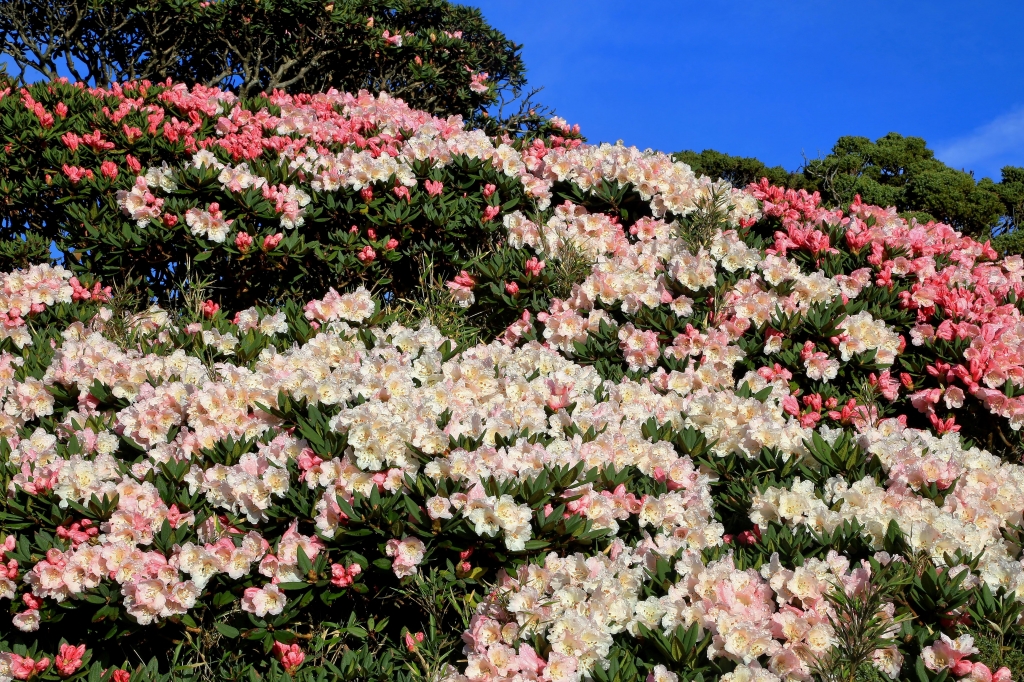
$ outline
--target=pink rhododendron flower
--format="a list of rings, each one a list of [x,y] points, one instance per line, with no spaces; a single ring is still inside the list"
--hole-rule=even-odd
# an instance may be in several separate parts
[[[500,206],[486,206],[483,212],[482,219],[482,223],[487,223],[493,220],[500,212]]]
[[[485,72],[481,73],[471,75],[470,89],[478,94],[488,92],[488,87],[486,83],[489,76],[489,74]]]
[[[535,257],[531,257],[524,265],[524,269],[527,274],[531,276],[538,276],[545,266],[545,262],[539,260]]]
[[[81,138],[75,133],[70,131],[61,135],[61,140],[68,149],[73,152],[77,151],[78,147],[81,143]]]
[[[401,540],[393,539],[388,541],[386,548],[387,555],[393,558],[392,569],[397,577],[402,578],[417,573],[417,567],[423,560],[425,553],[425,545],[418,538],[406,537]]]
[[[281,242],[283,238],[283,233],[276,233],[278,234],[269,235],[264,238],[263,245],[263,251],[270,251],[277,248],[277,247]]]
[[[937,641],[930,646],[924,648],[921,655],[926,667],[934,671],[945,669],[953,670],[960,662],[970,656],[979,653],[974,644],[973,636],[963,635],[954,640],[943,633]]]
[[[241,603],[242,610],[253,614],[261,619],[267,615],[279,615],[283,610],[287,602],[287,597],[276,585],[270,584],[261,588],[251,587],[245,590]]]
[[[36,675],[41,673],[49,667],[50,663],[50,659],[45,657],[38,660],[12,653],[9,660],[10,674],[14,679],[23,680],[27,680]]]
[[[280,642],[275,642],[272,651],[276,659],[280,661],[286,672],[292,672],[302,665],[305,659],[305,655],[301,648],[296,644],[287,645]]]
[[[350,586],[353,582],[355,577],[361,573],[363,568],[358,564],[353,564],[347,567],[336,563],[331,566],[332,574],[331,583],[337,587],[341,588]]]
[[[992,676],[993,682],[1012,682],[1011,671],[1006,667],[1000,667]]]
[[[116,179],[118,172],[118,166],[113,162],[108,160],[101,163],[101,174],[108,179]]]
[[[29,608],[16,614],[12,618],[12,623],[20,630],[24,632],[38,631],[40,623],[40,616],[39,611],[35,608]]]
[[[418,632],[414,635],[410,632],[407,631],[404,636],[404,640],[406,648],[409,652],[415,651],[417,644],[424,641],[424,632]]]
[[[446,283],[446,287],[450,290],[461,307],[468,307],[475,299],[473,291],[477,281],[466,271],[462,270],[453,280]]]
[[[84,644],[74,646],[67,644],[61,644],[59,653],[54,660],[55,666],[62,677],[68,677],[75,673],[82,665],[82,661],[86,648]]]
[[[101,303],[110,300],[112,293],[112,287],[104,287],[97,281],[91,289],[83,286],[79,281],[77,277],[72,277],[68,282],[72,290],[72,301],[92,300]],[[33,310],[33,312],[41,312],[41,309],[37,310]]]
[[[239,232],[236,236],[234,243],[238,250],[243,253],[247,253],[254,241],[252,237],[245,232]]]
[[[63,164],[62,169],[66,177],[70,180],[72,184],[76,184],[85,179],[93,180],[94,176],[92,170]]]
[[[81,136],[82,143],[90,147],[95,153],[101,153],[109,150],[115,147],[114,143],[103,139],[101,132],[95,128],[92,133]]]

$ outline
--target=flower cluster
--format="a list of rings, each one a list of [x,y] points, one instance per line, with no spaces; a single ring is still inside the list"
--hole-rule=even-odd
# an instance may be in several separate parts
[[[9,607],[0,628],[0,678],[79,674],[89,651],[58,639],[70,624],[119,681],[124,661],[96,646],[115,637],[166,661],[166,633],[209,633],[244,644],[225,655],[265,673],[342,665],[350,676],[387,677],[397,666],[443,662],[447,680],[571,682],[617,675],[622,679],[811,680],[834,661],[849,630],[842,609],[884,594],[858,624],[873,623],[870,663],[889,679],[949,673],[976,682],[1009,682],[1011,673],[969,639],[1022,637],[1018,604],[1024,600],[1024,469],[1014,457],[1024,416],[1024,265],[939,224],[920,224],[858,201],[846,209],[822,207],[818,196],[759,183],[743,189],[700,176],[665,155],[616,145],[584,145],[564,121],[547,137],[513,141],[419,112],[383,94],[270,95],[249,102],[211,88],[144,84],[92,89],[59,83],[15,103],[54,134],[69,168],[43,186],[69,208],[53,219],[73,269],[41,264],[0,277],[0,481],[7,497],[0,518],[0,596]],[[132,262],[147,276],[146,310],[126,311],[86,271],[127,272],[131,254],[160,254],[160,262]],[[165,263],[188,263],[212,277],[219,299],[166,288]],[[456,324],[399,321],[409,292],[443,298]],[[87,205],[130,241],[97,248],[104,229],[82,231]],[[462,627],[458,613],[469,619],[461,656],[438,632]],[[66,98],[84,113],[67,119],[49,114],[51,98]],[[387,654],[347,642],[342,655],[328,652],[347,637],[371,637]],[[460,333],[480,319],[480,343]],[[412,262],[439,268],[428,279]]]
[[[44,152],[26,141],[8,144],[0,152],[23,176],[38,178],[44,192],[20,188],[9,212],[46,215],[33,220],[81,271],[139,272],[164,302],[175,297],[173,262],[190,260],[196,274],[210,276],[250,304],[318,296],[352,272],[368,283],[384,278],[407,288],[413,281],[396,265],[409,262],[427,245],[439,267],[457,267],[501,228],[500,216],[510,206],[528,202],[544,208],[550,203],[552,180],[527,161],[551,148],[577,148],[579,133],[550,126],[557,134],[536,138],[527,156],[521,140],[489,137],[484,131],[468,129],[460,116],[438,118],[385,95],[349,94],[333,90],[310,96],[274,92],[265,98],[241,99],[229,91],[183,84],[138,82],[98,88],[58,81],[23,90],[22,98],[0,98],[0,108],[30,127],[56,131],[55,144],[46,150],[65,171],[55,177],[16,160]],[[434,246],[435,240],[455,242],[455,234],[466,243],[455,252]],[[487,74],[479,73],[471,82],[475,91],[488,91]],[[262,276],[291,284],[247,287]],[[46,109],[56,104],[70,115],[54,118]],[[87,220],[92,229],[86,229],[80,211],[99,211]],[[163,252],[152,258],[143,244]],[[464,227],[486,228],[467,236]],[[131,238],[121,229],[126,223],[134,230]],[[469,177],[481,182],[470,188]]]

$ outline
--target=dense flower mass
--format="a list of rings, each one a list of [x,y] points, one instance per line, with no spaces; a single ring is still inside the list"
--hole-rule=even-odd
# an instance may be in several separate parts
[[[578,132],[557,119],[544,128],[551,133],[523,152],[524,140],[492,139],[484,131],[468,129],[461,116],[437,118],[383,94],[325,92],[312,95],[274,93],[244,101],[227,90],[143,81],[97,89],[59,81],[16,91],[0,86],[0,108],[12,130],[35,130],[36,136],[11,135],[0,148],[0,176],[12,184],[2,209],[4,236],[12,241],[16,262],[47,257],[50,239],[78,272],[99,274],[132,270],[163,303],[171,299],[178,279],[175,263],[190,260],[194,273],[211,277],[231,300],[249,304],[318,297],[337,284],[386,282],[404,293],[417,285],[416,260],[428,256],[437,267],[459,267],[480,246],[494,240],[501,227],[501,214],[526,203],[544,208],[551,199],[551,179],[533,172],[549,145],[569,148],[580,144]]]
[[[217,90],[133,83],[102,92],[59,83],[17,101],[77,161],[48,182],[69,197],[65,220],[76,220],[76,201],[99,196],[108,222],[137,246],[175,238],[194,260],[232,268],[246,288],[215,301],[182,289],[130,308],[110,288],[128,275],[91,246],[65,266],[40,264],[4,274],[0,288],[0,478],[7,495],[0,519],[0,620],[0,680],[106,673],[123,681],[137,660],[102,642],[113,639],[156,658],[144,675],[187,675],[166,644],[201,635],[224,650],[215,674],[330,675],[379,680],[403,670],[452,682],[721,679],[730,682],[857,678],[1010,681],[1003,650],[1018,639],[1024,604],[1024,472],[1019,457],[1024,410],[1024,264],[939,224],[920,224],[874,206],[823,207],[818,196],[760,184],[740,189],[700,176],[664,155],[616,145],[585,145],[562,120],[534,140],[493,139],[456,119],[438,120],[382,95],[272,96],[248,103]],[[457,323],[398,320],[402,277],[430,287]],[[254,276],[308,257],[330,264],[331,276],[289,294]],[[85,134],[64,130],[45,102],[71,96],[103,107],[104,124]],[[420,215],[473,233],[472,244],[437,244],[415,227]],[[309,245],[339,211],[377,217],[336,231],[336,242]],[[448,258],[431,276],[401,274],[428,245]],[[480,319],[477,340],[453,337]]]

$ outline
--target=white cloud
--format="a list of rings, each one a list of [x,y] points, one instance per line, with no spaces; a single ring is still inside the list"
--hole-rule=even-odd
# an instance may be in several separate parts
[[[1024,165],[1024,106],[1009,113],[1002,115],[979,127],[967,135],[937,146],[936,156],[951,167],[976,171],[977,176],[988,175],[998,180],[1000,167],[1004,165]]]

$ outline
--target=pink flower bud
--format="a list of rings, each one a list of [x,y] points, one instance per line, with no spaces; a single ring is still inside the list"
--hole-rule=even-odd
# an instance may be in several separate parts
[[[75,152],[81,143],[81,138],[73,132],[68,132],[61,136],[61,140],[70,151]]]
[[[116,164],[109,160],[101,163],[101,174],[105,177],[112,180],[117,178],[118,172],[118,168]]]
[[[411,652],[415,651],[417,644],[424,640],[424,632],[419,632],[414,635],[407,631],[404,636],[405,645],[408,651]]]
[[[978,662],[973,664],[969,677],[969,682],[992,682],[993,675],[990,669],[983,663]]]
[[[487,206],[484,210],[482,218],[482,222],[485,223],[489,222],[495,218],[500,211],[500,206]]]
[[[297,644],[286,645],[280,642],[275,642],[272,650],[274,655],[282,664],[286,671],[290,673],[301,665],[305,658],[305,654]]]
[[[353,564],[347,567],[340,564],[332,564],[332,576],[331,583],[340,588],[350,586],[353,582],[354,577],[360,574],[362,569],[358,564]]]
[[[970,661],[966,659],[962,659],[957,661],[952,667],[952,673],[958,677],[962,677],[971,674],[974,664]]]
[[[246,253],[252,245],[254,240],[250,235],[244,232],[239,232],[236,236],[234,244],[241,253]]]

